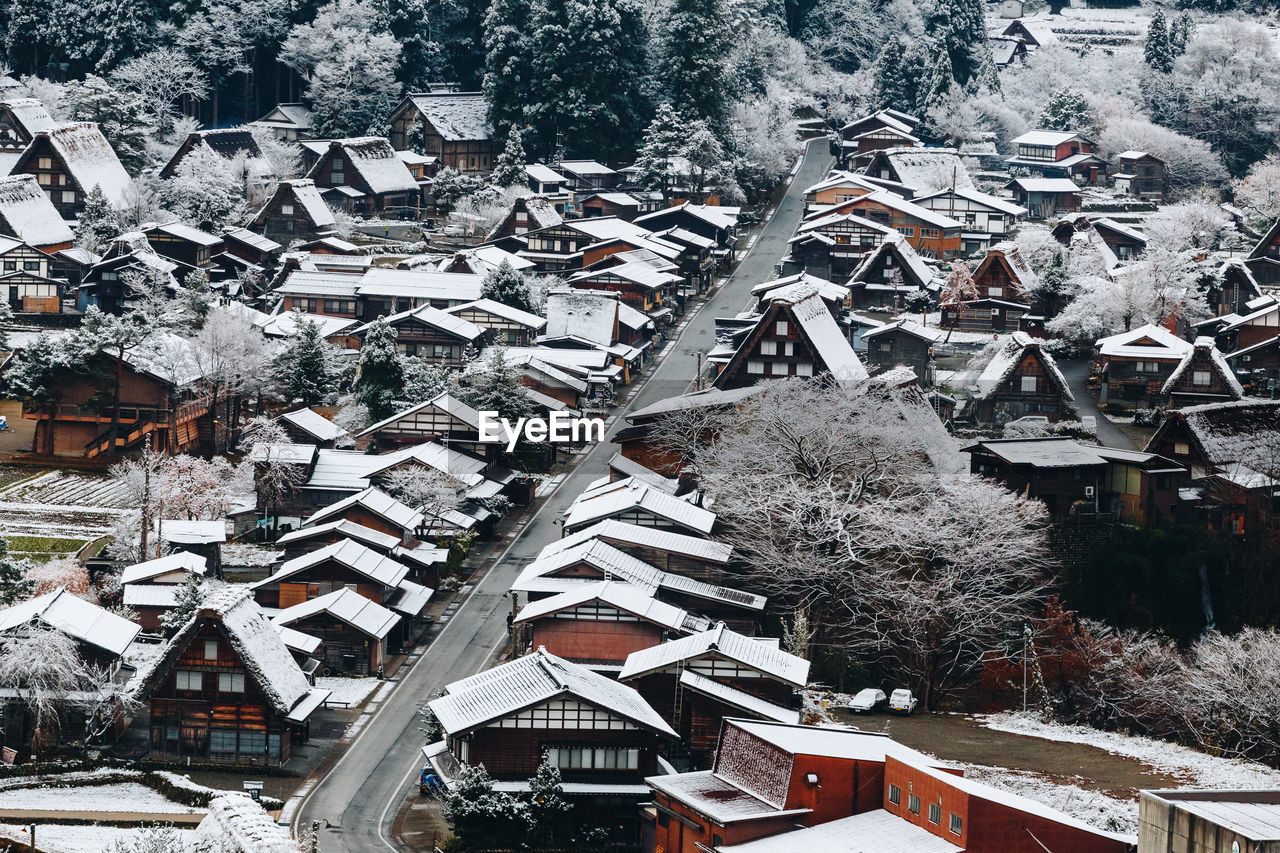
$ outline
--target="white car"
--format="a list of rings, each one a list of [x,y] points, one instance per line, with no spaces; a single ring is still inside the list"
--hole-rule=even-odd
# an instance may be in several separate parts
[[[918,701],[909,689],[902,688],[893,690],[889,699],[888,709],[890,713],[905,715],[910,715],[916,707]]]
[[[849,710],[856,713],[872,713],[879,709],[886,701],[887,697],[884,691],[876,688],[867,688],[860,691],[853,697],[848,706]]]

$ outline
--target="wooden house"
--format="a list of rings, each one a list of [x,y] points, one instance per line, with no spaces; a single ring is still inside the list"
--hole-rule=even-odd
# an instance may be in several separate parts
[[[62,302],[61,298],[67,282],[50,277],[52,270],[52,258],[44,252],[21,241],[0,236],[0,297],[6,301],[14,313],[56,314],[61,312]]]
[[[1095,446],[1062,437],[984,440],[962,449],[970,455],[970,472],[998,481],[1016,493],[1043,501],[1051,517],[1059,521],[1071,515],[1109,515],[1124,523],[1143,526],[1171,521],[1179,501],[1179,490],[1190,484],[1186,467],[1154,453]]]
[[[1164,388],[1173,372],[1193,349],[1192,345],[1162,327],[1151,324],[1101,339],[1096,344],[1101,373],[1100,403],[1114,401],[1137,408],[1148,408],[1162,404]]]
[[[1059,41],[1058,37],[1053,31],[1048,21],[1043,19],[1037,19],[1020,18],[1012,21],[1001,31],[1001,35],[1016,38],[1024,43],[1030,51]]]
[[[1043,220],[1080,210],[1081,200],[1079,188],[1072,180],[1065,178],[1018,177],[1004,185],[1018,205],[1028,209],[1028,218]]]
[[[447,308],[445,312],[483,329],[488,342],[507,346],[529,346],[546,326],[547,322],[543,317],[485,298]]]
[[[145,225],[140,230],[153,250],[162,257],[209,272],[213,265],[213,257],[225,251],[225,243],[222,238],[180,222],[176,221],[160,225]]]
[[[494,130],[488,116],[488,106],[482,92],[433,92],[408,94],[390,116],[391,144],[397,150],[412,149],[438,158],[444,166],[466,174],[486,174],[491,170],[501,148],[502,142],[493,138]]]
[[[568,179],[568,188],[572,190],[577,198],[594,191],[607,190],[618,186],[621,180],[621,173],[605,165],[593,160],[561,160],[555,163],[556,170]]]
[[[819,209],[846,202],[883,188],[879,185],[874,183],[855,173],[843,170],[833,170],[821,181],[805,189],[806,213],[812,213]]]
[[[514,620],[520,638],[519,647],[533,649],[545,648],[550,653],[605,674],[618,673],[630,653],[658,645],[667,639],[707,630],[710,624],[706,618],[659,600],[653,592],[626,582],[606,580],[594,583],[578,583],[572,588],[525,604]]]
[[[689,535],[705,536],[711,533],[716,521],[715,513],[669,494],[646,483],[633,479],[614,482],[579,495],[566,511],[564,526],[565,534],[579,531],[607,519]]]
[[[852,214],[893,229],[903,236],[920,255],[932,258],[948,258],[959,254],[961,249],[962,222],[914,203],[886,190],[880,190],[836,205],[811,215],[818,220],[837,214]]]
[[[369,137],[330,140],[327,148],[307,174],[321,194],[333,204],[349,211],[369,214],[389,212],[399,209],[419,210],[421,203],[420,189],[418,183],[385,137]]]
[[[1162,201],[1168,190],[1167,161],[1147,152],[1138,150],[1128,150],[1116,155],[1119,162],[1119,171],[1113,176],[1114,186],[1117,191],[1133,195],[1144,200]]]
[[[413,509],[374,487],[370,487],[362,491],[352,494],[319,510],[306,520],[305,526],[311,526],[332,521],[347,520],[386,534],[399,537],[405,543],[413,541],[424,519],[422,512]]]
[[[837,282],[846,281],[864,259],[889,237],[898,233],[891,227],[851,213],[831,213],[811,218],[801,223],[796,234],[789,240],[790,252],[784,263],[784,275],[805,272],[817,277]]]
[[[1081,134],[1071,131],[1032,130],[1012,140],[1016,153],[1005,161],[1012,167],[1026,169],[1032,177],[1073,179],[1083,185],[1097,185],[1105,182],[1109,163],[1096,153],[1097,147],[1094,142]]]
[[[436,397],[410,407],[366,428],[357,438],[370,440],[380,451],[428,442],[438,442],[457,450],[484,455],[487,449],[479,440],[479,413],[447,392],[443,392]]]
[[[255,215],[251,225],[255,230],[274,242],[287,246],[296,241],[305,241],[335,233],[336,220],[333,212],[322,198],[313,179],[291,179],[281,181],[265,204]]]
[[[643,250],[607,256],[590,267],[570,275],[566,281],[571,288],[592,291],[606,291],[617,294],[622,302],[646,313],[659,311],[666,305],[666,317],[672,314],[671,306],[677,306],[680,287],[686,280],[677,270],[675,265],[650,254],[645,258]]]
[[[1280,219],[1276,220],[1252,249],[1245,262],[1258,284],[1268,286],[1280,284]]]
[[[177,605],[179,591],[192,577],[203,578],[208,570],[208,559],[203,555],[188,551],[179,550],[168,555],[128,566],[123,570],[120,580],[123,587],[123,604],[137,614],[137,620],[143,629],[153,632],[161,631],[163,615]]]
[[[144,693],[150,701],[151,759],[161,761],[203,764],[230,764],[268,767],[285,765],[295,750],[309,739],[309,717],[329,696],[330,690],[312,687],[247,589],[228,585],[209,594],[191,620],[177,632],[147,680]]]
[[[458,776],[460,765],[481,765],[506,789],[524,790],[544,759],[561,772],[567,798],[590,806],[595,819],[612,827],[619,840],[634,844],[638,834],[636,805],[650,797],[644,779],[659,771],[658,754],[677,734],[632,688],[541,650],[446,686],[444,695],[427,703],[444,732],[443,740],[422,749],[433,773],[447,788]]]
[[[891,109],[883,109],[847,122],[840,130],[841,148],[841,160],[852,168],[863,168],[879,150],[921,146],[922,142],[915,133],[920,121],[917,117]]]
[[[769,303],[776,292],[793,285],[809,285],[817,288],[819,295],[828,306],[833,317],[839,320],[849,306],[851,297],[850,288],[803,273],[797,274],[774,279],[754,285],[751,289],[751,297],[756,300],[755,311],[759,313],[767,309]]]
[[[0,158],[6,161],[4,165],[11,165],[19,154],[31,143],[37,132],[51,130],[57,123],[38,99],[32,98],[10,98],[0,102]]]
[[[168,295],[176,295],[180,283],[198,268],[179,261],[162,257],[152,248],[145,235],[138,232],[128,232],[113,240],[101,258],[86,270],[76,291],[77,308],[82,311],[93,305],[108,314],[122,314],[132,309],[140,295],[137,285],[157,282]]]
[[[1246,261],[1240,258],[1229,258],[1219,267],[1214,281],[1210,284],[1207,296],[1212,316],[1227,319],[1227,315],[1243,317],[1257,310],[1249,306],[1264,295],[1260,285]],[[1231,348],[1225,341],[1220,340],[1218,345],[1227,351]]]
[[[715,388],[724,390],[751,385],[767,379],[794,376],[809,377],[827,375],[837,381],[855,381],[867,378],[867,373],[816,287],[810,284],[795,284],[772,291],[767,309],[762,312],[751,327],[738,337],[735,349],[716,377]]]
[[[1028,55],[1028,51],[1025,43],[1016,38],[992,36],[988,38],[992,53],[993,62],[997,68],[1004,69],[1016,63],[1025,62]]]
[[[64,220],[75,220],[83,209],[87,193],[97,186],[114,207],[123,207],[132,180],[95,122],[77,122],[57,126],[36,132],[31,142],[14,163],[10,175],[32,174]]]
[[[331,448],[352,443],[352,437],[348,431],[311,408],[305,407],[283,413],[274,419],[282,427],[293,441],[316,447]]]
[[[344,586],[283,608],[271,620],[273,626],[288,628],[322,641],[308,654],[321,660],[320,674],[325,675],[378,675],[385,664],[388,651],[388,637],[401,621],[400,615],[348,587]]]
[[[644,210],[644,203],[634,196],[624,192],[596,192],[582,199],[578,204],[582,217],[592,217],[611,216],[629,222],[634,221]]]
[[[680,227],[674,226],[654,232],[654,237],[680,247],[684,250],[677,259],[675,270],[684,279],[679,289],[681,308],[685,299],[692,294],[705,292],[710,288],[715,268],[726,256],[713,239],[705,237]],[[653,254],[644,248],[631,253],[619,253],[630,258],[643,256],[647,263],[668,270],[668,260],[649,256]]]
[[[596,539],[666,572],[718,584],[726,581],[733,548],[726,544],[712,541],[702,536],[609,518],[566,535],[555,543],[556,549],[572,547]]]
[[[0,235],[13,238],[47,253],[53,253],[70,248],[74,239],[73,233],[33,174],[21,174],[0,178]]]
[[[1217,348],[1212,337],[1198,337],[1161,388],[1161,395],[1166,401],[1165,408],[1176,408],[1241,399],[1243,390],[1231,367]]]
[[[510,210],[503,219],[489,234],[488,240],[497,240],[557,226],[563,222],[563,217],[550,199],[542,196],[523,196],[515,199]],[[521,257],[531,265],[535,263],[534,259]]]
[[[912,198],[913,203],[962,222],[961,241],[961,254],[968,256],[974,256],[984,251],[992,245],[1009,239],[1028,212],[1025,208],[1009,200],[990,195],[971,188],[948,188]]]
[[[239,258],[250,264],[256,265],[268,271],[274,269],[278,264],[280,254],[284,247],[279,243],[253,231],[238,227],[228,227],[223,230],[222,236],[227,253]]]
[[[714,749],[724,718],[740,716],[791,723],[800,722],[798,691],[806,687],[810,662],[780,649],[775,641],[739,635],[720,622],[710,629],[630,654],[618,676],[619,681],[635,688],[679,734],[696,761],[704,760]]]
[[[534,163],[523,166],[527,185],[533,193],[547,197],[560,213],[564,214],[564,206],[569,202],[571,195],[568,185],[570,179],[550,167],[540,163]]]
[[[437,267],[441,272],[452,273],[469,273],[483,276],[502,267],[504,263],[519,273],[534,269],[534,263],[495,245],[483,245],[477,247],[456,251],[452,257],[440,262]],[[401,268],[412,268],[401,262]]]
[[[940,278],[936,270],[925,262],[904,235],[895,234],[889,236],[873,250],[865,256],[849,278],[850,304],[853,309],[879,309],[890,305],[894,311],[903,310],[909,300],[924,297],[935,300],[940,284]]]
[[[396,331],[396,348],[403,355],[417,357],[429,362],[453,369],[460,369],[466,362],[465,355],[469,348],[478,351],[485,342],[486,331],[473,323],[429,305],[425,305],[379,319]],[[363,340],[372,324],[367,324],[354,330],[353,334]]]
[[[983,370],[976,381],[973,404],[975,420],[981,424],[998,426],[1027,415],[1044,415],[1051,423],[1071,418],[1074,410],[1074,397],[1066,381],[1050,354],[1043,349],[1043,342],[1016,331],[1001,344],[996,354]]]
[[[198,130],[190,132],[160,171],[160,178],[169,179],[178,174],[183,162],[196,151],[214,154],[227,162],[229,168],[237,169],[235,176],[249,186],[264,186],[272,177],[272,168],[254,136],[246,127]]]
[[[448,549],[412,540],[407,543],[401,537],[393,536],[346,519],[339,519],[289,531],[276,540],[277,546],[283,548],[284,562],[350,540],[406,566],[408,576],[431,591],[438,586],[439,570],[447,560]]]
[[[901,365],[911,368],[922,388],[932,387],[934,383],[935,364],[933,354],[933,346],[945,336],[942,330],[923,326],[910,319],[905,318],[887,323],[863,334],[863,340],[867,343],[866,359],[868,369],[875,374]]]
[[[964,190],[974,189],[972,182],[958,150],[947,147],[920,147],[913,146],[876,150],[860,174],[864,179],[904,199],[927,194],[943,187]]]
[[[1038,276],[1022,256],[1016,244],[1012,242],[1003,242],[991,247],[972,274],[977,295],[975,299],[943,307],[942,325],[970,331],[1004,332],[1020,328],[1034,316],[1043,317],[1044,309],[1040,304],[1032,305],[1032,293],[1038,285]]]
[[[738,224],[736,210],[714,205],[683,202],[672,206],[640,216],[635,221],[637,225],[656,233],[673,228],[680,228],[715,242],[718,251],[723,259],[730,259],[737,242]]]
[[[280,141],[293,142],[310,138],[313,130],[313,120],[309,108],[299,103],[283,103],[276,106],[264,116],[251,123],[251,126],[262,128],[269,131]]]

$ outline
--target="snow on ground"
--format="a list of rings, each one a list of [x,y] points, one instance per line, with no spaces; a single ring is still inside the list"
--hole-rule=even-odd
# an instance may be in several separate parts
[[[280,558],[280,552],[271,548],[247,543],[224,543],[221,547],[223,566],[234,567],[264,567],[270,565]]]
[[[124,782],[96,786],[16,788],[0,791],[0,809],[31,810],[44,810],[64,812],[112,812],[117,811],[174,814],[199,814],[206,811],[174,802],[148,787],[138,783]]]
[[[327,701],[332,704],[344,704],[351,706],[361,702],[384,682],[374,677],[357,678],[337,677],[317,677],[315,686],[331,690],[331,695]]]
[[[49,853],[107,853],[117,841],[125,845],[132,844],[137,838],[141,830],[137,828],[124,828],[101,826],[65,825],[41,824],[37,829],[37,842],[40,850]],[[21,842],[28,841],[26,827],[8,824],[0,824],[0,837]],[[184,839],[191,830],[174,828]]]
[[[0,490],[0,533],[7,535],[27,535],[91,540],[110,533],[117,518],[126,513],[128,499],[117,481],[105,476],[56,471],[50,471],[18,482]]]
[[[964,776],[994,787],[1026,797],[1054,808],[1100,829],[1121,833],[1136,834],[1138,826],[1138,805],[1136,800],[1121,800],[1093,790],[1087,790],[1069,782],[1055,781],[1035,772],[972,764],[959,764],[964,770]]]
[[[1087,726],[1075,726],[1046,722],[1032,714],[1009,712],[974,717],[980,724],[995,730],[1060,742],[1084,744],[1097,747],[1113,754],[1134,758],[1161,772],[1177,777],[1189,786],[1224,789],[1263,789],[1280,787],[1280,772],[1255,762],[1211,756],[1184,746],[1150,738],[1098,730]]]

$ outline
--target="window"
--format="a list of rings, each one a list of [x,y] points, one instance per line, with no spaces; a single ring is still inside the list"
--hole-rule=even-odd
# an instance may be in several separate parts
[[[901,801],[901,790],[899,786],[891,784],[889,787],[889,802],[895,805],[900,805]]]
[[[354,300],[324,300],[324,312],[330,314],[354,314]]]
[[[1134,369],[1138,372],[1158,373],[1160,369],[1160,364],[1157,362],[1137,362]]]
[[[1189,455],[1190,451],[1189,442],[1174,442],[1174,453],[1177,455]]]
[[[75,204],[77,199],[75,190],[67,190],[62,192],[62,202],[65,204]]]
[[[784,344],[783,354],[789,357],[794,355],[794,343],[789,341]]]
[[[175,673],[176,690],[186,690],[197,691],[202,689],[203,673],[198,671],[178,670]]]
[[[988,295],[991,297],[999,297],[1003,296],[1003,287],[988,287]]]
[[[1209,386],[1211,383],[1211,375],[1209,371],[1202,371],[1198,370],[1193,372],[1193,385],[1198,386]]]
[[[919,797],[914,794],[909,794],[908,803],[908,810],[913,814],[920,815],[921,803]]]
[[[915,237],[915,230],[913,226],[898,226],[897,229],[900,233],[907,237]]]
[[[52,176],[46,173],[42,173],[37,176],[38,182],[41,186],[52,186]]]
[[[795,366],[795,376],[809,377],[813,375],[813,365],[807,362],[797,362]]]
[[[638,768],[639,749],[592,748],[578,748],[553,748],[547,750],[548,760],[553,766],[564,769],[574,769],[633,770]]]
[[[268,734],[268,748],[269,756],[278,759],[282,759],[281,739],[281,735],[277,733]]]
[[[1022,393],[1036,393],[1037,389],[1037,377],[1033,376],[1022,376],[1020,379]]]
[[[40,268],[40,261],[23,261],[23,270],[30,272],[39,272]]]
[[[931,803],[928,812],[928,818],[929,822],[936,825],[940,825],[941,817],[941,806],[937,803]]]
[[[52,168],[52,161],[50,156],[37,157],[37,169],[47,170]]]
[[[787,321],[776,321],[776,334],[779,336],[784,336],[788,335],[788,325]]]
[[[3,261],[3,267],[4,271],[16,271],[17,265],[17,261]]]
[[[935,239],[941,236],[941,230],[934,228],[921,228],[921,237]]]
[[[749,359],[747,363],[747,372],[750,374],[764,374],[765,370],[764,365],[764,361],[760,359]]]
[[[219,692],[226,692],[243,693],[245,689],[245,677],[243,673],[220,673],[218,677],[218,688]]]
[[[761,355],[776,355],[778,350],[776,341],[770,340],[763,340],[761,343]]]
[[[237,743],[237,732],[234,730],[219,730],[215,729],[209,731],[209,753],[235,754]]]
[[[261,754],[265,752],[266,748],[266,732],[240,732],[239,741],[239,752],[243,754]]]
[[[960,835],[962,831],[962,817],[953,813],[950,816],[950,830],[953,834]]]
[[[292,203],[283,203],[281,206],[281,214],[286,216],[293,215],[294,211],[294,207]]]
[[[880,341],[878,347],[879,351],[884,352],[891,352],[893,348],[893,341]]]

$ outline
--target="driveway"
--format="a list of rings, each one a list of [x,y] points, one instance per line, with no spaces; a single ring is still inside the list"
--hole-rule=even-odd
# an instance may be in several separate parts
[[[1097,441],[1103,446],[1121,449],[1141,450],[1122,430],[1104,416],[1086,385],[1090,370],[1090,363],[1082,358],[1069,360],[1058,360],[1057,364],[1067,382],[1081,416],[1095,416],[1097,423]]]

